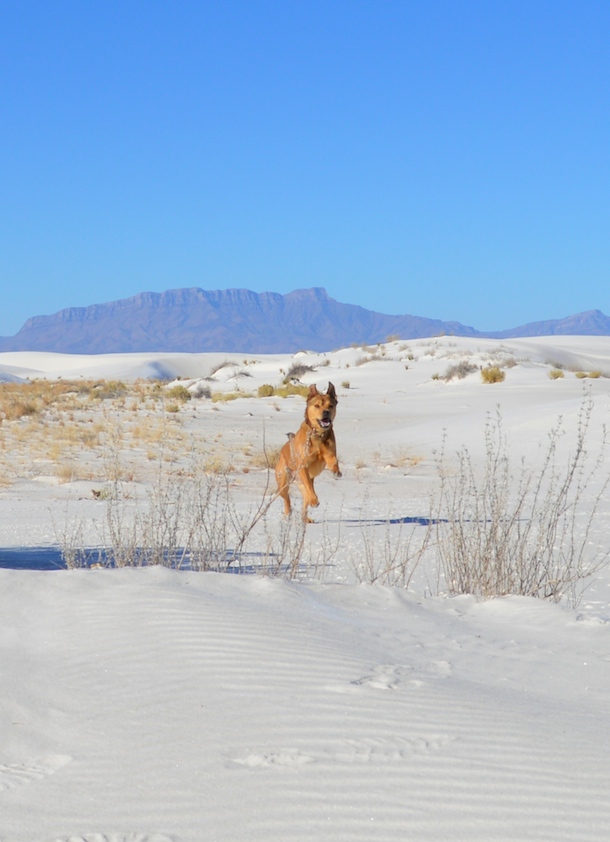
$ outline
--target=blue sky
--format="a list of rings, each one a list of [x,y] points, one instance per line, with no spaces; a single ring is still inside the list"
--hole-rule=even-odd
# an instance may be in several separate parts
[[[285,292],[320,285],[335,299],[380,311],[456,320],[483,330],[500,329],[595,308],[610,312],[610,3],[588,0],[214,0],[4,0],[0,5],[0,335],[13,335],[29,316],[178,287]]]

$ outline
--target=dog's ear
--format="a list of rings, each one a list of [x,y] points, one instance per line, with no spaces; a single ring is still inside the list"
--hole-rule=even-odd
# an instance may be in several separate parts
[[[315,384],[311,384],[307,397],[307,401],[311,400],[312,399],[319,394],[317,388]]]
[[[335,403],[339,401],[337,401],[336,393],[334,385],[330,382],[329,381],[327,392],[327,394]]]

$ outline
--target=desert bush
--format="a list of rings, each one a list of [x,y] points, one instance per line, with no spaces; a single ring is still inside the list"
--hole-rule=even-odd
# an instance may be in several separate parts
[[[248,465],[254,468],[269,468],[275,466],[281,449],[281,446],[271,448],[265,447],[260,451],[253,454],[248,454]]]
[[[185,403],[191,399],[192,395],[184,385],[178,384],[166,390],[166,398],[183,403]]]
[[[100,400],[115,399],[124,396],[127,391],[127,386],[121,381],[111,381],[102,380],[95,383],[89,388],[89,394],[94,398]]]
[[[442,379],[448,382],[455,378],[459,379],[463,379],[468,375],[478,370],[477,366],[465,360],[464,360],[448,367]]]
[[[188,391],[191,397],[198,398],[210,399],[212,394],[210,387],[205,384],[201,381],[198,381],[191,386]]]
[[[340,530],[333,528],[332,538],[324,525],[311,538],[301,517],[280,518],[276,505],[277,493],[270,493],[270,466],[273,453],[267,459],[264,486],[251,505],[239,504],[228,473],[210,473],[204,456],[193,451],[188,468],[176,470],[159,457],[156,476],[146,497],[134,496],[134,489],[118,479],[94,491],[94,496],[106,510],[100,529],[100,548],[92,551],[83,546],[83,524],[66,517],[65,525],[55,529],[67,567],[89,566],[92,562],[108,567],[130,567],[160,565],[197,571],[252,572],[291,578],[321,576],[341,544]]]
[[[224,402],[228,402],[242,398],[246,398],[251,397],[251,394],[249,393],[238,391],[234,391],[230,392],[214,392],[211,397],[213,403]]]
[[[505,372],[498,366],[489,366],[481,369],[481,378],[484,383],[489,384],[503,382],[505,378]]]
[[[500,415],[488,416],[485,428],[485,459],[480,478],[467,448],[459,450],[457,472],[450,477],[443,448],[438,460],[440,491],[434,508],[438,529],[438,552],[447,591],[452,594],[467,593],[487,598],[511,594],[543,598],[557,602],[565,598],[577,602],[579,585],[608,561],[610,549],[594,546],[589,537],[593,523],[607,489],[610,477],[600,477],[606,442],[604,432],[599,455],[592,467],[588,466],[586,443],[592,409],[591,396],[586,396],[581,406],[574,445],[565,465],[558,465],[557,446],[564,432],[561,418],[549,433],[547,447],[539,466],[528,466],[523,459],[514,475],[507,439]],[[594,481],[602,484],[593,492]]]
[[[434,521],[430,518],[422,518],[420,523],[410,523],[405,519],[388,519],[381,521],[368,518],[364,514],[360,519],[363,552],[352,560],[352,566],[358,581],[370,584],[376,584],[395,587],[408,588],[417,568],[431,545],[434,535]]]
[[[354,366],[361,366],[372,361],[377,361],[383,358],[380,354],[372,352],[369,356],[359,356],[354,362]]]
[[[274,395],[274,387],[269,384],[263,384],[258,388],[257,395],[262,398],[266,397],[270,397]]]
[[[283,382],[288,383],[294,379],[298,380],[305,374],[315,371],[313,366],[300,363],[293,363],[286,373]]]
[[[212,377],[221,370],[226,367],[232,367],[230,366],[236,367],[237,363],[229,360],[225,360],[212,367],[210,371],[210,377]]]
[[[36,415],[39,411],[39,407],[32,401],[15,398],[3,400],[0,406],[0,417],[9,421],[18,420],[24,417]]]
[[[309,391],[309,387],[302,385],[289,383],[275,388],[274,391],[274,396],[285,398],[295,395],[307,398]]]
[[[548,373],[549,379],[555,380],[564,378],[564,371],[558,368],[552,368]]]

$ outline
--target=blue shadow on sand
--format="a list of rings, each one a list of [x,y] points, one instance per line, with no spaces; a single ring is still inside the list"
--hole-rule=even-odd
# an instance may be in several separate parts
[[[0,548],[0,568],[22,570],[57,570],[66,568],[61,551],[58,547],[16,547],[12,548]]]
[[[6,548],[0,547],[0,569],[50,571],[63,570],[67,569],[61,549],[57,547],[16,547]],[[261,570],[265,562],[270,564],[275,554],[250,552],[237,554],[230,551],[222,558],[208,558],[209,569],[232,574],[252,574]],[[75,566],[80,569],[95,567],[113,568],[116,566],[109,551],[102,548],[89,549],[85,548],[79,554],[79,560]],[[179,550],[174,553],[173,559],[167,553],[162,565],[171,568],[178,567],[183,570],[191,570],[189,554]],[[140,557],[132,567],[147,566],[147,552],[143,549]]]
[[[417,516],[403,516],[405,517],[385,518],[348,519],[340,521],[350,526],[376,526],[402,524],[419,525],[425,527],[442,523],[446,523],[449,521],[445,519]]]

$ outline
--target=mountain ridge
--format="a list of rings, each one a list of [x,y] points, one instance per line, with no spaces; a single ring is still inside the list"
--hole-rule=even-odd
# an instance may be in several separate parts
[[[321,287],[298,289],[286,294],[269,292],[257,293],[247,289],[205,290],[196,286],[156,292],[146,291],[128,298],[81,307],[65,308],[52,315],[39,315],[29,318],[13,337],[0,337],[0,352],[25,350],[89,354],[143,352],[211,352],[285,353],[304,349],[324,351],[357,343],[377,344],[391,335],[404,339],[422,338],[442,334],[498,339],[546,335],[610,335],[610,319],[599,310],[590,310],[561,319],[536,322],[502,331],[484,332],[455,321],[445,321],[410,315],[390,315],[336,301]]]

